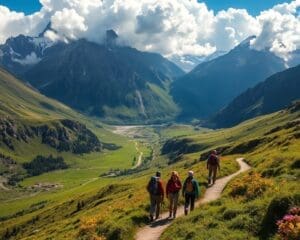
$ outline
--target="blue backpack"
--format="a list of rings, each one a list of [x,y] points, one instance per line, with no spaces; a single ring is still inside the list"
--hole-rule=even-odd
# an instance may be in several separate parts
[[[152,176],[149,183],[148,188],[149,193],[153,195],[157,195],[158,193],[158,178],[154,176]]]

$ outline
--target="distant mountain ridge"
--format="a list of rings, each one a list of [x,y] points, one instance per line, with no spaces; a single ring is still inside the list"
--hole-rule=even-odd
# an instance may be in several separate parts
[[[230,127],[248,119],[258,116],[274,112],[287,107],[294,101],[300,98],[300,64],[297,67],[291,68],[279,73],[277,73],[268,78],[254,87],[249,89],[237,97],[225,108],[213,117],[211,118],[210,122],[216,127]]]
[[[285,69],[285,64],[283,60],[268,51],[256,51],[250,47],[250,41],[254,37],[250,37],[226,54],[210,61],[202,63],[189,73],[175,81],[172,85],[171,93],[175,101],[180,107],[182,111],[180,115],[179,119],[183,120],[187,120],[195,118],[206,118],[218,111],[231,101],[235,97],[248,88],[263,80],[267,77],[277,72]]]
[[[192,70],[198,65],[204,62],[208,62],[225,54],[227,53],[224,51],[217,51],[207,56],[188,55],[181,55],[183,56],[177,55],[173,55],[168,59],[173,62],[186,72],[190,72]]]
[[[251,48],[250,43],[254,36],[247,38],[236,47],[227,53],[223,52],[217,52],[205,58],[187,55],[174,59],[184,64],[202,62],[189,73],[185,74],[177,65],[156,53],[142,52],[130,47],[118,45],[118,35],[112,30],[108,30],[102,45],[82,39],[66,43],[62,42],[51,42],[41,34],[37,37],[20,36],[8,39],[6,43],[0,46],[0,65],[28,83],[45,95],[56,99],[75,109],[87,114],[98,116],[109,123],[153,123],[177,119],[181,121],[189,121],[193,119],[206,119],[219,111],[245,90],[255,85],[275,73],[283,70],[288,66],[297,64],[300,51],[293,51],[288,63],[267,50],[259,51]]]
[[[67,44],[62,42],[54,44],[46,43],[40,44],[44,38],[29,38],[21,36],[11,40],[1,47],[5,53],[1,59],[1,65],[32,85],[42,93],[58,100],[76,109],[89,114],[99,116],[106,120],[114,122],[133,122],[137,123],[170,120],[176,116],[178,109],[169,94],[169,84],[176,78],[184,74],[182,70],[174,64],[158,54],[139,51],[133,48],[116,45],[117,34],[112,30],[108,30],[105,42],[102,46],[83,39],[71,42]],[[24,62],[29,56],[37,62],[25,64]],[[20,55],[15,49],[23,48]],[[19,57],[15,61],[14,56]]]

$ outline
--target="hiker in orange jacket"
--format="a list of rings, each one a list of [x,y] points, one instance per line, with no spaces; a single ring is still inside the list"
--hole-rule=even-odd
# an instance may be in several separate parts
[[[147,186],[147,191],[149,192],[150,196],[150,221],[152,222],[154,219],[154,213],[155,215],[155,219],[157,219],[159,218],[160,210],[160,206],[164,199],[164,193],[163,184],[161,180],[161,174],[160,172],[156,172],[156,176],[152,176]]]
[[[194,210],[195,202],[195,201],[200,195],[200,190],[198,181],[194,178],[194,173],[193,171],[189,171],[188,174],[188,176],[184,182],[182,190],[182,194],[185,199],[184,210],[185,215],[189,214],[188,213],[189,207],[191,212]]]

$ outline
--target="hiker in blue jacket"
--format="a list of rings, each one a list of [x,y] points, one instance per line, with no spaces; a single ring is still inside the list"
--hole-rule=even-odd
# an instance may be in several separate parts
[[[164,199],[164,191],[163,184],[161,180],[161,174],[160,172],[156,172],[156,175],[151,177],[150,181],[148,182],[147,189],[150,195],[150,220],[151,222],[154,220],[154,216],[155,214],[155,219],[158,219],[159,218],[160,210],[160,206]]]

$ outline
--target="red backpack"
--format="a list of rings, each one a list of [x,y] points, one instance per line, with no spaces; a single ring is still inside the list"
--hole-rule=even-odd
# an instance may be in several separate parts
[[[211,154],[208,159],[208,164],[211,165],[218,165],[218,162],[219,160],[217,156],[213,154]]]

